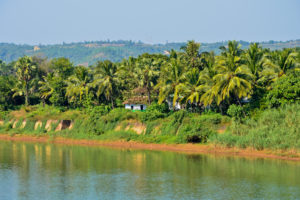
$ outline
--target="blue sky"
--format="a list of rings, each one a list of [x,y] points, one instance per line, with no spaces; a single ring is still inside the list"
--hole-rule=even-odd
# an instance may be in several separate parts
[[[55,43],[100,40],[116,40],[120,39],[136,41],[140,40],[147,43],[181,42],[193,39],[199,42],[212,42],[228,40],[264,41],[273,40],[283,40],[300,39],[300,0],[146,0],[47,0],[0,0],[0,42],[11,42],[21,44],[51,44]]]

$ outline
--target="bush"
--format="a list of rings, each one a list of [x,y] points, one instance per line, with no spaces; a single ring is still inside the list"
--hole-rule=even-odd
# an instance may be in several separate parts
[[[86,109],[86,113],[90,116],[102,116],[108,114],[110,110],[110,107],[108,106],[96,106],[94,107],[88,107],[90,108]]]
[[[178,136],[178,142],[181,143],[205,143],[209,140],[207,139],[216,133],[215,132],[209,128],[199,125],[195,124],[192,121],[192,123],[185,125],[179,129]]]
[[[152,121],[157,119],[166,117],[168,112],[169,112],[169,108],[167,104],[165,103],[160,105],[156,103],[153,103],[149,106],[148,106],[145,112],[141,113],[140,118],[140,120],[144,122],[148,121]]]
[[[133,112],[130,110],[129,110],[122,108],[117,108],[115,109],[114,109],[109,113],[101,118],[103,120],[106,122],[116,122],[124,120],[133,119],[138,119],[139,117],[139,116],[138,112]]]
[[[143,122],[156,120],[157,119],[166,117],[166,114],[162,113],[157,110],[150,111],[146,110],[146,112],[141,113],[140,118],[141,121]]]
[[[233,118],[235,120],[233,121],[241,122],[242,120],[245,116],[245,112],[243,107],[233,104],[231,105],[230,105],[227,111],[227,114]]]
[[[158,104],[154,102],[155,103],[153,103],[149,106],[147,107],[146,111],[157,111],[161,113],[168,113],[170,111],[169,108],[168,104],[166,103]]]
[[[226,121],[225,118],[227,118],[221,115],[222,114],[214,113],[210,113],[208,114],[203,114],[197,117],[193,117],[195,121],[195,123],[200,123],[211,124],[216,125],[221,123],[223,119]]]
[[[267,103],[271,108],[274,107],[279,107],[287,104],[300,102],[300,73],[299,71],[296,71],[292,72],[288,75],[280,78],[270,86],[273,88],[268,92],[266,99],[267,99]]]

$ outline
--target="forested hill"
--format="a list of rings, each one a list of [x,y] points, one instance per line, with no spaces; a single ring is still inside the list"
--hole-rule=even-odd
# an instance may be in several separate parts
[[[15,60],[24,55],[47,57],[49,58],[64,57],[68,58],[76,64],[90,65],[99,60],[105,60],[107,59],[116,62],[121,60],[130,56],[137,56],[144,53],[163,53],[163,54],[172,49],[179,50],[181,46],[185,45],[185,43],[152,44],[147,44],[139,42],[125,41],[98,41],[94,42],[86,42],[51,45],[39,45],[35,46],[31,45],[18,45],[10,43],[0,43],[0,60],[7,62]],[[269,48],[272,50],[285,48],[300,47],[300,39],[290,41],[282,42],[270,41],[261,43],[264,48]],[[220,46],[226,46],[227,42],[219,42],[215,43],[201,43],[201,51],[214,51],[218,54]],[[250,42],[240,41],[242,48],[248,48]]]

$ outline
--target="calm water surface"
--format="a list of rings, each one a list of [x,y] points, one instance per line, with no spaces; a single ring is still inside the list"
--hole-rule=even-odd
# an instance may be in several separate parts
[[[66,146],[60,145],[10,142],[0,141],[0,199],[110,199],[300,199],[300,163],[275,160],[241,158],[207,155],[189,155],[170,152],[147,151],[122,149],[114,149],[99,147]]]

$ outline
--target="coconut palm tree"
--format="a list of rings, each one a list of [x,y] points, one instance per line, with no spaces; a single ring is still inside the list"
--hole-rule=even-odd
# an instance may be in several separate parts
[[[40,96],[43,102],[43,106],[45,105],[45,101],[52,95],[54,91],[54,87],[52,86],[52,82],[56,77],[55,78],[53,71],[52,73],[48,73],[47,76],[43,76],[42,79],[37,83],[41,86],[39,88]]]
[[[89,90],[91,87],[92,76],[88,68],[81,66],[79,66],[75,68],[74,73],[74,74],[69,77],[66,82],[67,83],[66,92],[66,97],[68,97],[69,101],[72,102],[76,102],[78,99],[79,97],[79,103],[83,103],[82,102],[83,97],[87,97],[89,92]]]
[[[232,97],[236,98],[237,101],[240,105],[240,99],[247,96],[251,93],[252,89],[251,81],[253,77],[250,70],[246,66],[242,64],[242,59],[241,57],[242,51],[239,44],[235,41],[228,41],[228,48],[222,47],[220,48],[222,51],[221,55],[217,58],[215,69],[217,73],[213,78],[214,84],[209,95],[207,93],[204,97],[208,98],[204,101],[206,105],[211,103],[214,99],[218,105],[226,99],[228,100]]]
[[[125,59],[119,64],[117,74],[120,80],[120,82],[125,89],[132,89],[136,87],[137,87],[136,73],[137,59],[132,57],[127,58],[129,59]]]
[[[246,50],[244,55],[243,56],[244,61],[246,66],[250,69],[251,72],[254,76],[256,82],[260,77],[260,71],[262,71],[264,62],[264,51],[258,43],[252,43],[254,44],[250,44],[249,48]]]
[[[208,89],[206,83],[205,85],[205,80],[201,79],[202,78],[198,68],[194,68],[192,69],[186,73],[184,82],[179,84],[178,87],[179,95],[182,96],[181,102],[184,101],[185,101],[186,104],[192,104],[190,105],[196,104],[197,106],[200,102],[200,99],[201,97],[206,91]]]
[[[107,100],[111,102],[112,109],[114,109],[114,99],[117,94],[119,91],[119,81],[117,67],[115,64],[107,60],[102,62],[98,62],[98,63],[94,71],[94,80],[92,84],[93,87],[96,88],[98,97],[103,94]]]
[[[186,68],[185,66],[179,58],[176,59],[172,58],[166,65],[162,66],[161,71],[161,75],[158,81],[158,84],[154,87],[159,90],[159,94],[158,103],[161,103],[160,104],[165,100],[171,95],[173,95],[173,106],[175,106],[178,99],[178,93],[179,85],[185,80],[185,76]]]
[[[15,67],[16,71],[16,75],[18,80],[17,87],[12,90],[16,93],[14,93],[14,96],[25,96],[25,105],[28,106],[29,104],[29,93],[33,91],[32,84],[34,78],[36,73],[36,67],[31,57],[25,56],[20,58],[19,58],[14,67]]]
[[[151,59],[149,58],[142,58],[140,62],[137,63],[136,71],[137,79],[139,86],[146,88],[147,92],[148,99],[148,103],[151,104],[151,90],[152,92],[153,87],[156,83],[159,76],[159,73],[158,68],[156,65],[157,63]]]
[[[265,60],[264,67],[262,74],[268,79],[272,82],[276,81],[278,78],[286,74],[287,71],[291,69],[295,69],[299,67],[299,63],[297,61],[298,52],[297,52],[293,49],[287,48],[289,49],[277,50],[269,53],[269,54]]]
[[[187,62],[187,65],[191,67],[192,68],[196,68],[194,67],[200,68],[200,61],[199,59],[200,55],[199,50],[201,45],[199,44],[201,43],[197,43],[193,40],[187,42],[186,46],[180,47],[182,48],[180,49],[185,51],[185,53],[184,55]]]

